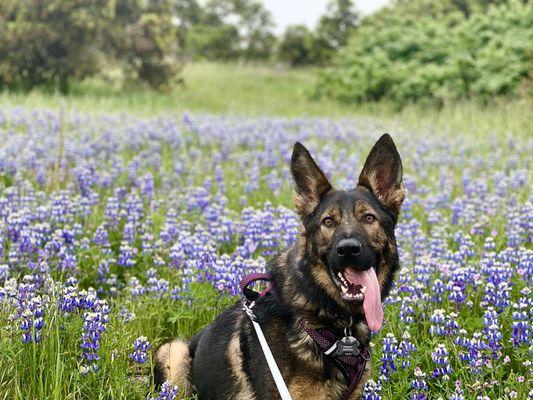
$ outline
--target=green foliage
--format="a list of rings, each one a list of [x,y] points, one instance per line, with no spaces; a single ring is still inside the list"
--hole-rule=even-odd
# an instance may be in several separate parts
[[[313,61],[313,35],[305,25],[293,25],[288,27],[287,27],[281,40],[278,51],[278,58],[292,66],[299,66],[311,64]]]
[[[238,43],[239,41],[239,34],[237,28],[231,25],[222,24],[214,26],[204,25],[197,25],[191,28],[187,35],[186,42],[186,48],[188,53],[192,54],[194,58],[204,58],[210,60],[230,60],[238,57],[239,51]]]
[[[0,86],[17,87],[26,89],[36,85],[57,86],[63,92],[68,91],[70,79],[81,79],[96,73],[99,69],[100,50],[97,45],[100,39],[103,25],[112,15],[109,0],[72,0],[68,1],[56,0],[10,0],[0,2],[0,82]]]
[[[173,0],[161,0],[157,2],[151,2],[124,0],[116,0],[114,20],[108,27],[107,32],[112,41],[108,49],[122,65],[130,80],[147,82],[152,88],[158,89],[167,86],[176,76],[181,69],[182,65],[179,57],[177,36],[178,30],[172,18]]]
[[[480,1],[469,7],[469,18],[460,10],[451,10],[434,6],[428,12],[432,17],[424,17],[422,9],[416,10],[411,3],[408,14],[402,3],[373,17],[368,18],[356,32],[347,47],[339,52],[333,67],[322,75],[316,89],[318,95],[332,97],[345,102],[361,102],[387,99],[400,106],[417,101],[443,102],[449,100],[473,97],[488,98],[499,95],[514,95],[523,81],[527,79],[528,71],[531,67],[531,58],[533,30],[533,8],[531,4],[513,1],[496,6],[490,6],[483,12],[472,12],[473,8],[481,9]],[[437,20],[434,15],[441,15]]]
[[[273,23],[271,14],[264,7],[261,2],[254,0],[209,0],[204,8],[198,7],[196,0],[181,0],[190,3],[188,10],[195,10],[194,15],[187,15],[188,26],[182,29],[186,52],[195,59],[219,60],[239,59],[252,60],[264,60],[269,58],[276,41],[272,31]]]
[[[113,59],[135,80],[143,81],[156,88],[163,86],[173,78],[179,70],[176,36],[177,32],[172,20],[171,8],[172,0],[153,2],[122,0],[28,0],[11,0],[0,3],[0,86],[28,89],[38,86],[46,86],[53,89],[58,87],[63,93],[68,91],[72,80],[81,80],[99,72]]]
[[[278,59],[292,66],[313,65],[324,65],[328,63],[339,49],[347,44],[349,37],[354,31],[359,21],[359,16],[354,7],[352,0],[331,0],[328,4],[326,13],[320,18],[315,31],[310,31],[305,25],[293,25],[287,27],[280,41],[278,49]]]
[[[350,37],[359,22],[359,15],[355,9],[352,0],[330,0],[327,7],[327,12],[319,20],[314,39],[314,44],[315,62],[322,64],[328,62],[332,58],[336,51],[347,44]]]

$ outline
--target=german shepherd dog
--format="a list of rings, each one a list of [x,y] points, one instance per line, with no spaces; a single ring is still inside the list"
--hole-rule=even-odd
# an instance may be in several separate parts
[[[383,320],[382,300],[388,295],[399,261],[394,230],[404,195],[401,160],[391,136],[385,134],[374,145],[365,163],[356,186],[351,190],[336,190],[302,144],[295,143],[291,161],[291,170],[296,192],[295,204],[302,223],[302,231],[296,243],[274,258],[269,265],[272,289],[270,293],[256,301],[254,311],[293,399],[339,399],[347,388],[347,379],[335,363],[330,360],[302,327],[302,321],[313,327],[326,327],[341,338],[348,321],[352,321],[353,335],[362,346],[369,345],[371,331],[379,331]],[[155,353],[155,384],[169,380],[179,386],[182,396],[197,395],[199,399],[280,399],[279,395],[254,329],[240,301],[216,318],[214,322],[198,333],[187,343],[178,339],[164,344]],[[361,380],[349,398],[358,399],[370,374],[370,361],[364,368]]]

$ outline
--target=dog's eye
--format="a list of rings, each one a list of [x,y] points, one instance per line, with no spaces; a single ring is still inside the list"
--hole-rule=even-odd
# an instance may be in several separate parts
[[[322,222],[323,225],[327,227],[332,227],[334,226],[334,222],[333,218],[329,217],[325,217]]]
[[[372,214],[365,214],[363,220],[364,218],[364,222],[368,224],[371,224],[376,221],[376,217]]]

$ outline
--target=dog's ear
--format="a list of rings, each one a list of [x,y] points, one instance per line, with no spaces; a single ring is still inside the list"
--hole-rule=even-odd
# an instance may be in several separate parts
[[[399,213],[401,205],[404,199],[405,193],[402,181],[402,165],[400,156],[392,139],[388,134],[384,134],[375,144],[367,158],[359,178],[358,185],[366,188],[371,191],[384,206],[395,214]]]
[[[296,207],[301,217],[304,217],[312,213],[318,205],[322,196],[333,188],[332,187],[326,176],[313,159],[307,149],[301,143],[296,142],[294,146],[291,161],[291,171],[295,186],[296,195],[295,202]]]

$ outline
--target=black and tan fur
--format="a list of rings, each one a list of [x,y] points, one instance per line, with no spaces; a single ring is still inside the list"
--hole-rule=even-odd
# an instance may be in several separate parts
[[[312,326],[327,326],[341,337],[343,328],[351,316],[355,321],[354,335],[363,344],[369,344],[370,333],[365,321],[361,303],[344,301],[332,276],[337,268],[331,250],[342,237],[357,237],[363,245],[361,268],[375,268],[381,290],[382,300],[388,294],[395,273],[399,266],[394,230],[404,195],[401,161],[390,135],[384,135],[375,144],[363,168],[356,187],[349,191],[335,190],[305,148],[299,143],[295,144],[291,164],[291,169],[295,184],[297,209],[302,220],[302,233],[296,243],[272,260],[269,266],[272,278],[273,292],[257,301],[254,309],[293,399],[338,399],[346,388],[347,383],[341,371],[321,351],[299,324],[302,319]],[[240,301],[220,315],[213,323],[193,337],[189,342],[175,341],[163,345],[156,353],[155,381],[159,384],[168,379],[179,385],[185,395],[196,393],[199,399],[275,399],[279,396],[251,323],[243,312]],[[370,373],[370,362],[352,399],[357,399]]]

